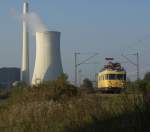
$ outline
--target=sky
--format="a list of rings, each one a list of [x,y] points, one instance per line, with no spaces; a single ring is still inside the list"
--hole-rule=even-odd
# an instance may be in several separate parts
[[[64,72],[68,74],[71,81],[75,80],[74,79],[74,52],[81,52],[77,59],[78,63],[87,58],[95,53],[100,53],[94,58],[87,62],[91,64],[84,64],[77,68],[82,71],[80,78],[87,78],[93,79],[96,73],[102,68],[105,63],[105,57],[114,57],[116,61],[122,62],[127,71],[130,78],[136,78],[136,67],[130,63],[125,60],[121,55],[123,54],[132,59],[132,61],[136,62],[136,56],[130,55],[139,51],[140,59],[140,72],[141,78],[145,72],[150,70],[150,63],[149,59],[150,47],[150,1],[148,0],[80,0],[40,0],[32,1],[34,0],[29,0],[30,6],[30,10],[38,14],[41,18],[49,30],[56,30],[61,32],[61,48],[62,60]],[[22,24],[18,17],[22,12],[22,8],[23,0],[1,0],[0,9],[0,67],[21,67],[22,38]],[[30,37],[30,64],[31,78],[34,67],[35,47],[35,37],[31,32]]]

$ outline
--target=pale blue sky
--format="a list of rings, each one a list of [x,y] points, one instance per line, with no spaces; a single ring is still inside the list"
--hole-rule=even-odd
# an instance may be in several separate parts
[[[101,54],[95,58],[92,62],[98,61],[101,64],[93,65],[84,65],[79,68],[83,70],[83,77],[88,77],[93,78],[95,72],[103,66],[105,57],[110,56],[114,57],[119,61],[125,61],[121,56],[122,53],[127,54],[133,53],[138,50],[140,54],[140,66],[142,75],[146,71],[150,70],[149,51],[150,53],[150,1],[148,0],[35,0],[30,0],[30,6],[31,10],[35,12],[42,18],[44,22],[50,30],[57,30],[62,33],[61,40],[61,48],[64,71],[69,75],[71,80],[75,79],[74,78],[74,58],[73,54],[75,51],[86,52],[98,52]],[[21,63],[22,30],[22,26],[21,22],[16,19],[15,14],[19,14],[22,10],[22,4],[23,0],[1,0],[0,9],[0,67],[6,67],[15,66],[20,67]],[[35,45],[34,36],[31,36],[30,46],[31,64],[31,69],[33,69],[35,52],[34,54]],[[131,74],[130,76],[135,76],[135,67],[128,63],[124,64],[126,68]],[[80,55],[79,61],[89,56],[87,55]],[[135,56],[131,56],[131,59],[135,60]],[[143,39],[142,43],[137,41]],[[133,71],[133,74],[130,72]]]

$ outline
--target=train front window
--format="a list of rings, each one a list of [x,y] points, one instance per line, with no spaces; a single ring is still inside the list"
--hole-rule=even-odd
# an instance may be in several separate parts
[[[115,80],[116,79],[116,75],[114,74],[109,74],[108,76],[108,80]]]
[[[124,74],[124,80],[126,80],[126,74]]]
[[[124,74],[108,74],[106,79],[109,80],[126,80],[126,75]]]
[[[124,77],[123,74],[118,74],[117,77],[118,80],[123,80]]]
[[[117,77],[118,80],[126,80],[126,75],[124,74],[118,74]]]

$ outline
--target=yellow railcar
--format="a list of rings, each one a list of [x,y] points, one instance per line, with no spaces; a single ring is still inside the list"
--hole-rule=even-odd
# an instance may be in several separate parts
[[[118,93],[124,91],[126,88],[126,72],[123,68],[117,69],[116,70],[113,66],[112,70],[111,68],[107,68],[103,69],[100,73],[99,71],[98,78],[98,89],[102,91],[103,92],[115,92],[113,93],[117,92]]]

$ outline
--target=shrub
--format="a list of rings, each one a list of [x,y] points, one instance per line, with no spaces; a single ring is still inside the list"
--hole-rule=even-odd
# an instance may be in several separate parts
[[[49,81],[43,84],[38,85],[33,87],[19,86],[12,89],[7,99],[0,103],[0,131],[13,132],[69,132],[100,132],[111,132],[115,131],[122,132],[130,132],[134,131],[138,132],[150,130],[149,122],[150,116],[150,97],[144,94],[118,94],[110,95],[95,93],[89,94],[85,92],[84,94],[80,94],[80,90],[76,87],[71,84],[67,81],[66,77],[63,76],[54,81]],[[141,88],[143,82],[140,82]],[[149,89],[149,84],[147,86]]]
[[[148,81],[150,81],[150,72],[146,72],[148,73],[145,73],[144,78],[143,80]]]

